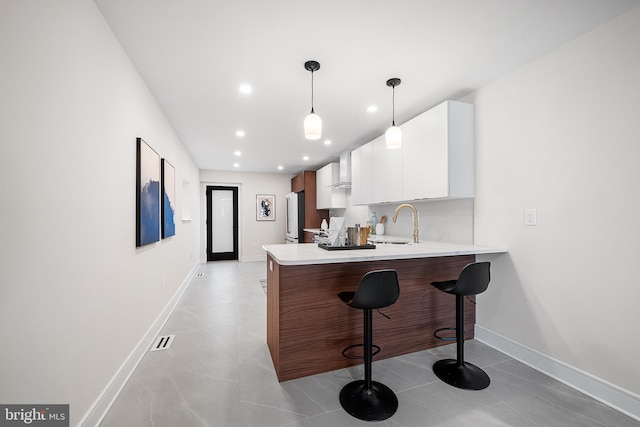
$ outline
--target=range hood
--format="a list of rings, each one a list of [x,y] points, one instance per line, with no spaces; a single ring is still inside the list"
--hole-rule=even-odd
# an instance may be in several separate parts
[[[339,189],[346,189],[351,188],[351,151],[346,151],[340,154],[339,171],[339,180],[337,183],[333,183],[332,187]]]

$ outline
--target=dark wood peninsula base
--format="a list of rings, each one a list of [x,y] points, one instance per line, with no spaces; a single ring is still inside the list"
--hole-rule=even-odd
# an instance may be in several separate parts
[[[379,269],[397,269],[400,286],[400,296],[395,304],[380,311],[390,316],[390,320],[374,312],[374,331],[373,342],[382,349],[373,361],[445,345],[450,342],[435,339],[433,333],[438,327],[455,327],[455,297],[437,290],[429,284],[433,281],[456,279],[464,266],[475,260],[475,255],[465,255],[388,260],[296,265],[280,265],[271,255],[267,253],[267,341],[279,382],[343,368],[362,363],[358,360],[344,358],[341,352],[347,346],[362,342],[363,330],[363,312],[343,304],[337,296],[340,291],[355,290],[362,276],[369,271]],[[472,339],[475,322],[475,305],[467,302],[465,306],[466,339]]]

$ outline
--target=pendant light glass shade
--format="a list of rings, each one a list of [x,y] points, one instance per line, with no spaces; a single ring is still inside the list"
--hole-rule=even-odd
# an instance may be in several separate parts
[[[402,132],[400,128],[394,124],[386,130],[385,135],[386,145],[387,149],[393,149],[400,148],[402,144]]]
[[[398,78],[393,78],[386,81],[387,86],[392,87],[393,89],[392,107],[393,111],[392,122],[392,126],[388,128],[385,134],[386,145],[387,149],[393,149],[400,148],[402,144],[402,132],[400,128],[395,125],[395,87],[401,83],[401,80]]]
[[[321,118],[316,114],[315,114],[313,102],[313,72],[319,70],[320,64],[316,61],[308,61],[304,63],[305,69],[311,72],[311,112],[305,117],[304,124],[305,138],[311,140],[317,140],[321,138],[322,122]]]
[[[312,110],[311,113],[306,116],[304,122],[305,138],[311,140],[316,140],[321,138],[322,122],[321,118]]]

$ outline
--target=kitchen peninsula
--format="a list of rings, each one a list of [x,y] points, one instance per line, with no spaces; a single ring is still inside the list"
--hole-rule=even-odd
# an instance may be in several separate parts
[[[474,261],[477,254],[500,254],[507,250],[471,245],[462,245],[433,242],[406,245],[382,244],[373,249],[326,251],[314,244],[280,245],[266,245],[262,247],[267,253],[267,341],[279,382],[351,366],[362,362],[342,357],[342,350],[350,345],[362,342],[362,312],[348,307],[337,297],[338,292],[355,290],[362,276],[369,271],[379,269],[394,269],[399,273],[400,297],[394,305],[381,310],[390,320],[374,313],[374,343],[382,348],[374,360],[391,357],[434,347],[448,343],[433,338],[433,333],[437,328],[455,326],[455,298],[430,286],[430,282],[455,279],[465,265]],[[472,339],[475,321],[475,305],[465,304],[466,339]]]

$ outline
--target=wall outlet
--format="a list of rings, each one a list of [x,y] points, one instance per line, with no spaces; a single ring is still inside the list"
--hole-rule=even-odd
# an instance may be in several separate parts
[[[525,209],[524,212],[524,225],[529,226],[536,226],[537,224],[537,213],[536,209]]]

